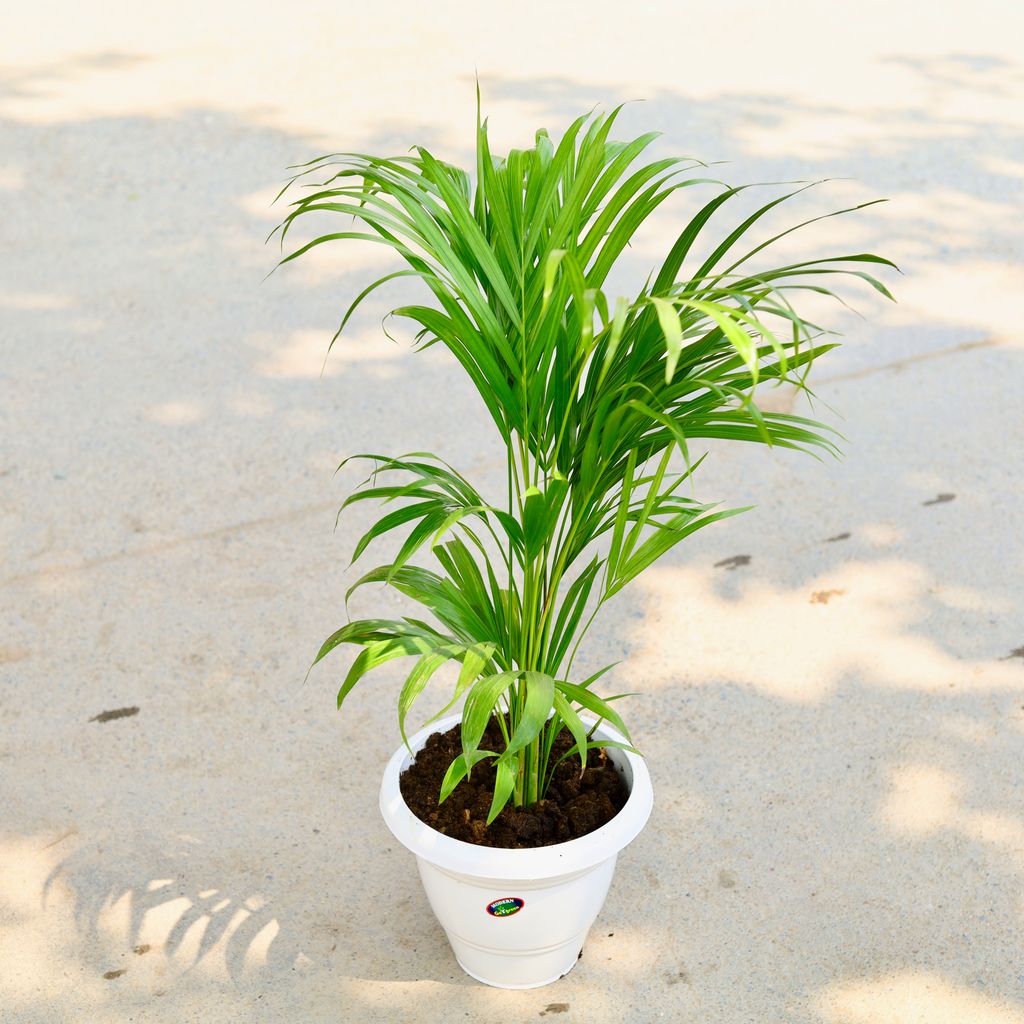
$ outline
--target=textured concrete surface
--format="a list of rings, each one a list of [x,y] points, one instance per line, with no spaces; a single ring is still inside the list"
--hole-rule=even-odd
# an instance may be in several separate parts
[[[444,4],[343,5],[312,2],[289,8],[237,3],[28,5],[6,12],[0,43],[0,388],[0,528],[4,540],[0,649],[0,1018],[5,1024],[266,1021],[677,1021],[815,1024],[1021,1024],[1024,1020],[1024,618],[1022,614],[1024,81],[1022,14],[1010,4]],[[332,711],[339,663],[300,684],[312,650],[339,621],[356,515],[332,535],[333,514],[352,478],[330,476],[339,457],[357,450],[435,448],[488,488],[501,480],[477,401],[442,353],[415,358],[380,335],[382,302],[368,307],[320,379],[321,356],[344,298],[378,265],[379,254],[346,248],[261,282],[271,263],[269,201],[285,165],[332,148],[404,150],[415,139],[464,160],[471,144],[474,67],[479,69],[497,144],[513,146],[593,105],[646,96],[623,114],[623,130],[665,129],[661,149],[732,161],[720,172],[732,181],[848,176],[806,199],[806,212],[881,195],[893,202],[852,221],[830,221],[806,243],[812,251],[875,248],[902,263],[898,307],[862,295],[863,318],[838,316],[847,344],[821,365],[818,390],[851,440],[845,461],[820,464],[754,450],[715,451],[698,494],[758,509],[697,536],[623,597],[595,634],[588,664],[626,657],[615,681],[642,692],[629,711],[654,775],[657,803],[649,828],[627,852],[578,970],[552,988],[523,994],[485,990],[460,974],[429,913],[408,857],[387,835],[374,807],[380,769],[398,741],[393,710],[398,671],[366,683],[343,718]],[[623,275],[640,277],[676,225],[671,210],[631,253]],[[393,597],[366,593],[355,612],[392,608]],[[95,722],[101,712],[134,707],[134,715]]]

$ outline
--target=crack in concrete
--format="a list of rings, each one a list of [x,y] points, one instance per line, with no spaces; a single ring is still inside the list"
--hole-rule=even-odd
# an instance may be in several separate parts
[[[924,352],[887,363],[843,374],[817,379],[815,386],[859,379],[883,372],[899,370],[914,364],[948,356],[995,346],[999,343],[993,339],[984,339],[930,351]]]
[[[72,564],[54,566],[15,575],[0,581],[1,588],[47,576],[58,576],[104,566],[118,561],[162,553],[184,545],[209,540],[254,528],[285,522],[337,508],[337,502],[309,506],[273,516],[268,516],[178,538],[145,547],[117,552]],[[902,369],[907,366],[934,359],[994,346],[998,344],[994,339],[985,339],[918,354],[862,370],[824,378],[818,381],[818,385],[835,383],[864,378],[878,373]],[[717,564],[732,569],[743,563],[727,564],[731,559]]]
[[[211,540],[267,525],[274,525],[337,509],[338,502],[331,502],[308,506],[279,514],[241,522],[137,548],[120,551],[75,563],[47,567],[15,575],[0,581],[1,588],[43,577],[59,576],[100,567],[121,561],[157,554],[193,543]]]

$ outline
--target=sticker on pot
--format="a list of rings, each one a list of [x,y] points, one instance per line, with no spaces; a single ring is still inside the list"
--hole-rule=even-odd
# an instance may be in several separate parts
[[[487,905],[486,909],[488,914],[495,917],[503,917],[510,916],[519,912],[524,907],[525,902],[522,898],[514,897],[505,897],[493,901]]]

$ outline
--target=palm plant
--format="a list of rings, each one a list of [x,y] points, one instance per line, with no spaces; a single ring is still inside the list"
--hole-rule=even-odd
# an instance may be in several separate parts
[[[892,298],[866,267],[892,263],[872,254],[855,254],[749,269],[768,246],[820,216],[751,245],[745,241],[764,216],[808,186],[796,187],[759,206],[700,257],[694,257],[697,240],[713,215],[748,186],[730,187],[700,174],[705,165],[691,158],[637,163],[656,133],[626,143],[609,141],[616,112],[576,119],[557,144],[541,129],[532,148],[495,157],[478,115],[475,178],[419,147],[400,158],[335,153],[300,166],[283,190],[304,188],[279,227],[282,245],[295,221],[308,214],[348,214],[354,226],[310,239],[280,260],[284,264],[327,242],[353,238],[386,246],[405,263],[366,286],[344,313],[335,341],[360,303],[376,288],[404,275],[420,279],[434,301],[391,310],[416,324],[419,349],[441,342],[467,371],[506,447],[507,491],[496,503],[435,454],[359,455],[375,464],[371,476],[344,502],[379,501],[387,508],[356,544],[353,561],[386,533],[406,531],[396,557],[360,576],[347,594],[370,583],[388,584],[422,606],[430,617],[350,620],[323,643],[313,665],[344,643],[359,649],[338,693],[338,707],[365,673],[399,656],[415,658],[398,699],[398,722],[404,740],[409,712],[435,672],[450,661],[460,665],[451,699],[437,719],[465,695],[461,726],[462,753],[451,763],[439,795],[441,801],[485,758],[495,761],[494,793],[488,823],[508,804],[527,807],[543,797],[553,772],[553,741],[567,728],[582,768],[595,742],[585,716],[611,722],[628,741],[630,735],[611,698],[599,696],[593,685],[606,670],[573,682],[573,658],[600,608],[660,557],[693,532],[746,509],[718,509],[683,495],[683,486],[703,459],[691,460],[691,442],[708,437],[807,451],[836,452],[834,433],[813,419],[759,410],[752,397],[758,382],[789,383],[805,390],[807,370],[835,344],[793,307],[798,291],[833,296],[827,275],[853,275]],[[635,296],[608,301],[604,282],[640,226],[674,193],[702,184],[716,191],[684,226],[664,260]],[[501,730],[503,750],[480,749],[492,716]],[[433,568],[413,563],[424,549],[433,552]]]

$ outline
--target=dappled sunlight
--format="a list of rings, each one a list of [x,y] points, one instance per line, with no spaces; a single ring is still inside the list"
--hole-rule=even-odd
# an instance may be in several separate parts
[[[1018,160],[996,155],[982,155],[979,161],[982,167],[989,173],[1006,177],[1024,179],[1024,160]]]
[[[342,978],[341,983],[342,992],[339,997],[341,1003],[355,1004],[365,1009],[382,1011],[389,1009],[416,1006],[421,1019],[430,1019],[424,1015],[431,1007],[436,1011],[442,1006],[449,1005],[454,986],[449,983],[427,980],[414,981],[354,978]],[[485,997],[493,1003],[511,1002],[512,994],[488,989]]]
[[[280,926],[276,918],[265,923],[251,940],[248,945],[245,956],[245,969],[249,971],[257,971],[268,966],[268,954],[273,943],[280,931]],[[258,907],[248,908],[239,911],[234,927],[238,927],[244,920],[244,913],[259,909]]]
[[[39,312],[66,309],[71,303],[70,297],[64,294],[48,292],[34,292],[26,291],[14,292],[3,290],[0,294],[0,306],[13,310]]]
[[[468,22],[456,7],[435,9],[428,24],[407,15],[394,18],[386,37],[375,38],[373,10],[313,3],[296,33],[282,35],[278,12],[228,2],[215,8],[187,3],[177,18],[151,18],[124,2],[105,5],[85,19],[47,17],[45,8],[21,7],[12,16],[8,42],[0,54],[10,66],[5,112],[43,124],[60,118],[187,109],[215,97],[222,108],[251,111],[269,122],[284,122],[321,132],[342,123],[349,134],[365,133],[386,114],[403,111],[411,120],[435,125],[447,115],[456,121],[481,53],[488,54],[480,76],[527,75],[535,85],[504,116],[510,130],[527,130],[552,98],[543,81],[553,71],[595,82],[586,99],[618,88],[627,99],[648,95],[651,87],[674,88],[681,82],[673,34],[663,28],[677,11],[667,2],[631,10],[631,32],[644,45],[616,47],[621,32],[596,33],[592,46],[565,47],[560,33],[536,35],[534,18],[498,10]],[[1012,64],[998,54],[1012,55],[1019,14],[1007,6],[1003,12],[1001,37],[994,35],[983,16],[952,31],[950,13],[936,11],[927,19],[875,3],[841,25],[845,46],[814,46],[817,9],[800,4],[782,24],[766,12],[746,11],[748,31],[731,37],[727,72],[715,47],[693,47],[687,55],[685,85],[700,99],[744,91],[765,97],[765,108],[790,95],[811,95],[839,115],[843,129],[864,145],[860,122],[873,123],[892,106],[910,104],[935,116],[939,97],[949,117],[1012,121],[1020,86]],[[777,153],[794,142],[770,120],[749,142]],[[812,146],[816,132],[832,140],[835,130],[825,117],[799,140]],[[345,67],[345,82],[360,82],[359,90],[339,82],[339,67]],[[959,53],[934,53],[951,46],[953,34]],[[443,51],[445,74],[437,71],[438,53]],[[331,45],[312,45],[315,39],[330,39]],[[773,40],[768,59],[764,39]],[[876,31],[884,16],[886,32]]]
[[[893,773],[892,788],[882,809],[883,819],[896,830],[913,835],[925,834],[938,828],[952,826],[958,812],[962,783],[956,776],[933,765],[913,765],[896,769]]]
[[[251,417],[260,418],[271,416],[275,410],[274,404],[270,398],[264,395],[256,394],[249,394],[229,398],[226,404],[229,411],[234,415],[247,418]]]
[[[255,220],[262,220],[266,222],[267,235],[279,224],[283,216],[287,212],[285,200],[277,200],[279,205],[275,205],[275,201],[291,172],[281,169],[281,182],[260,188],[239,197],[236,201],[239,210]],[[268,240],[267,245],[275,254],[280,244],[276,237]]]
[[[852,145],[864,145],[877,138],[877,112],[867,109],[859,111],[824,108],[812,109],[798,119],[788,117],[784,103],[767,101],[762,104],[762,117],[746,117],[733,134],[733,138],[749,156],[773,159],[783,158],[797,144],[805,157],[839,164]],[[922,134],[934,133],[934,129],[922,122],[917,131]]]
[[[991,50],[982,53],[972,48],[963,39],[952,52],[930,52],[922,56],[890,55],[882,59],[881,65],[904,69],[910,73],[911,79],[926,83],[930,92],[941,90],[954,94],[960,100],[948,111],[958,116],[975,117],[979,114],[977,101],[984,101],[986,105],[980,112],[987,116],[1014,113],[1014,108],[1008,105],[1024,91],[1024,75],[1016,62],[997,55]],[[996,108],[990,115],[990,104]]]
[[[649,612],[637,629],[637,651],[621,671],[638,688],[675,684],[705,685],[727,681],[750,686],[770,696],[797,701],[822,700],[854,674],[874,686],[932,692],[956,688],[972,691],[1024,687],[1024,666],[997,659],[972,660],[959,657],[920,629],[932,598],[933,579],[925,569],[905,560],[847,561],[794,587],[783,587],[761,577],[737,581],[734,595],[720,592],[721,576],[712,576],[705,567],[655,568],[637,583]]]
[[[39,907],[39,894],[43,883],[54,866],[61,858],[61,851],[49,846],[49,842],[58,837],[15,837],[4,839],[0,848],[0,905],[5,921],[18,920],[37,912]]]
[[[921,246],[914,255],[934,256],[934,244],[942,239],[969,239],[978,231],[979,225],[995,223],[1014,209],[1012,193],[1001,199],[988,195],[981,196],[947,185],[934,185],[926,189],[897,192],[888,196],[888,202],[877,211],[879,217],[892,228],[898,230],[900,224],[912,225],[932,239],[931,247]],[[904,285],[911,283],[916,274],[907,274],[907,280],[901,279],[899,287],[902,296]]]
[[[1012,613],[1014,605],[1011,601],[993,596],[975,587],[939,584],[928,587],[928,593],[938,604],[951,609],[981,613]]]
[[[1008,854],[1014,854],[1024,864],[1024,823],[1018,818],[1003,814],[982,812],[966,812],[960,816],[960,826],[964,834],[978,842],[1003,847]]]
[[[187,400],[160,403],[149,408],[146,412],[147,417],[155,422],[167,425],[184,425],[197,422],[203,418],[205,414],[202,404],[195,401]]]
[[[1003,343],[1021,347],[1024,341],[1017,327],[1024,315],[1024,268],[997,260],[965,259],[952,258],[915,268],[915,273],[899,284],[900,305],[892,315],[895,323],[919,323],[924,316],[939,323],[967,327],[978,333],[990,336]]]
[[[186,979],[189,989],[220,992],[226,982],[242,983],[273,969],[272,950],[281,928],[277,918],[266,913],[260,896],[239,902],[228,893],[218,900],[216,889],[184,894],[181,873],[175,879],[155,878],[147,884],[106,886],[105,881],[125,869],[116,848],[105,841],[92,854],[73,828],[55,836],[46,833],[0,840],[0,1019],[7,1013],[25,1011],[27,1020],[51,1020],[51,1015],[32,1017],[43,1007],[70,1019],[118,1022],[129,1018],[124,1000],[149,1000],[165,996]]]
[[[274,338],[261,334],[250,339],[255,346],[267,352],[266,358],[257,363],[256,370],[263,377],[286,379],[327,377],[341,375],[357,365],[362,373],[367,373],[380,379],[394,379],[398,374],[401,361],[410,357],[410,349],[381,337],[378,332],[346,332],[328,352],[331,336],[323,330],[302,330],[293,332],[284,339]]]
[[[13,166],[0,165],[0,191],[18,191],[24,188],[25,180],[25,174],[21,169]]]
[[[993,724],[978,720],[966,715],[954,715],[944,717],[938,724],[940,733],[958,742],[980,746],[990,743],[997,734],[997,729]]]
[[[45,922],[56,914],[73,912],[81,943],[90,944],[99,935],[110,950],[143,950],[162,962],[160,973],[169,979],[197,970],[212,978],[235,978],[265,968],[280,926],[268,902],[257,891],[239,893],[238,888],[203,885],[197,880],[206,877],[201,866],[195,862],[203,847],[196,839],[184,835],[172,838],[163,850],[149,842],[134,843],[111,833],[98,841],[82,842],[69,855],[51,867],[46,877],[34,888],[35,915]]]
[[[842,982],[829,987],[819,1001],[819,1011],[829,1024],[1024,1024],[1024,1008],[1012,1001],[995,997],[949,980],[937,974],[905,971],[874,979]]]
[[[883,820],[896,831],[912,836],[923,836],[941,829],[952,830],[977,843],[996,848],[1024,868],[1024,820],[1005,813],[975,810],[965,805],[963,781],[952,773],[934,765],[919,764],[898,767],[892,771],[891,788],[881,810]]]
[[[43,992],[52,1000],[68,999],[71,1006],[102,1001],[104,982],[97,973],[85,978],[78,969],[77,942],[68,940],[74,936],[74,921],[70,906],[65,902],[61,908],[48,915],[42,909],[41,894],[48,875],[61,857],[60,837],[42,835],[0,839],[0,1007],[13,1008],[33,1005]]]
[[[858,528],[859,534],[863,536],[866,542],[876,548],[891,548],[902,540],[905,535],[905,530],[896,524],[879,522],[868,522]]]
[[[298,245],[316,237],[317,231],[315,226],[305,233],[295,230],[286,237],[283,251],[277,234],[267,242],[264,251],[266,258],[266,271],[273,274],[265,281],[268,287],[273,281],[276,287],[328,288],[340,297],[330,316],[339,320],[347,304],[343,299],[352,300],[360,289],[382,274],[398,268],[394,259],[383,246],[367,243],[354,243],[350,245],[320,245],[311,250],[302,258],[274,269],[275,262],[296,249]],[[288,213],[288,203],[302,194],[297,191],[284,197],[270,210],[272,226],[276,226]],[[382,298],[371,296],[363,309],[381,306]],[[397,286],[392,283],[390,293],[386,287],[378,292],[378,296],[394,295]],[[336,228],[333,222],[320,220],[319,224],[329,230]],[[343,291],[339,286],[340,280],[347,280],[353,286]],[[379,313],[373,332],[380,338]],[[280,283],[287,277],[287,285]]]
[[[78,571],[82,568],[79,552],[71,547],[48,546],[40,553],[41,563],[37,563],[23,576],[39,593],[56,600],[82,593],[88,589],[89,583],[85,573]]]
[[[795,112],[782,96],[768,100],[746,99],[748,116],[737,127],[732,137],[749,156],[773,159],[785,158],[797,147],[804,158],[839,166],[859,149],[878,146],[882,139],[904,151],[951,137],[965,139],[980,125],[990,126],[1001,109],[1007,129],[1016,129],[1015,110],[1024,97],[1024,88],[1019,81],[1011,86],[1015,94],[1002,104],[994,104],[988,98],[980,109],[975,103],[956,104],[968,93],[959,83],[941,89],[948,104],[942,108],[942,117],[924,117],[920,107],[912,101],[898,106],[893,93],[878,98],[875,104],[857,109],[843,109],[809,101]]]

